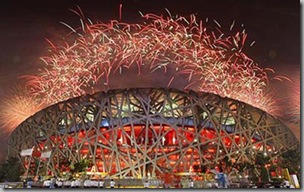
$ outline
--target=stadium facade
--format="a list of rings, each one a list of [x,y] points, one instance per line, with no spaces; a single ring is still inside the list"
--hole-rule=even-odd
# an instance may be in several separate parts
[[[71,165],[87,158],[90,162],[89,171],[94,167],[94,171],[122,178],[127,177],[154,177],[161,173],[180,173],[189,172],[196,165],[208,165],[213,166],[218,162],[222,161],[225,157],[234,162],[253,162],[257,153],[261,152],[273,158],[290,149],[299,148],[299,142],[289,128],[277,119],[267,113],[242,102],[208,93],[161,88],[133,88],[113,90],[74,98],[55,104],[40,111],[26,120],[13,131],[9,138],[8,156],[19,158],[25,171],[30,173],[36,166],[47,166],[47,170],[57,175],[69,170]],[[25,153],[30,148],[30,155]]]

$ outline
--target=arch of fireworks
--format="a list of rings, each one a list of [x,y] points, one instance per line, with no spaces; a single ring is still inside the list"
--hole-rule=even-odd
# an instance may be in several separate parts
[[[183,89],[188,89],[192,87],[197,91],[211,92],[223,97],[227,97],[242,101],[264,110],[274,115],[277,113],[276,99],[269,92],[267,87],[269,79],[267,73],[275,73],[271,68],[261,68],[242,51],[247,37],[245,30],[241,32],[230,32],[226,34],[222,32],[219,24],[215,21],[217,25],[213,28],[196,19],[194,15],[190,15],[189,19],[182,17],[164,17],[152,14],[142,15],[147,20],[142,24],[130,24],[113,20],[108,23],[98,22],[93,24],[90,20],[87,21],[79,10],[82,23],[81,29],[74,29],[66,24],[77,36],[56,46],[50,41],[50,54],[41,58],[45,65],[38,75],[27,76],[27,87],[32,96],[48,105],[85,94],[97,92],[101,89],[100,84],[109,85],[111,73],[119,75],[128,69],[136,69],[141,74],[141,68],[145,66],[150,69],[151,73],[157,70],[163,70],[165,75],[169,69],[174,69],[176,72],[167,83],[167,88],[181,74],[186,75],[189,82]],[[273,78],[282,80],[284,77],[278,75]]]
[[[12,130],[25,119],[40,109],[58,102],[85,94],[90,94],[102,90],[100,84],[109,84],[111,74],[119,74],[128,69],[137,69],[138,73],[142,72],[142,67],[147,67],[151,73],[157,70],[163,70],[165,75],[169,69],[177,71],[163,87],[170,87],[173,81],[183,75],[187,76],[188,83],[185,87],[181,88],[213,93],[221,96],[235,99],[247,103],[264,110],[273,115],[278,115],[279,109],[275,96],[269,92],[268,83],[268,72],[273,73],[272,69],[267,68],[263,69],[243,52],[247,35],[244,30],[240,32],[232,32],[234,21],[228,33],[222,33],[220,24],[215,21],[216,27],[209,27],[202,20],[198,21],[193,14],[187,19],[181,16],[175,17],[164,17],[152,14],[142,15],[145,20],[144,24],[130,24],[113,20],[108,23],[98,22],[94,23],[84,17],[81,11],[74,11],[80,16],[82,25],[80,29],[74,29],[66,24],[75,36],[71,36],[67,42],[62,42],[57,45],[49,40],[50,47],[48,55],[41,57],[44,66],[40,68],[38,74],[25,76],[27,95],[18,95],[1,100],[6,107],[0,115],[1,124],[9,130]],[[33,106],[25,109],[22,103],[26,103]],[[280,80],[285,78],[281,76],[273,77]]]

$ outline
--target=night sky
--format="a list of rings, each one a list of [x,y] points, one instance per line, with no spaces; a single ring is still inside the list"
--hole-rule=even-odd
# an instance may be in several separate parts
[[[243,24],[248,34],[247,45],[244,52],[262,67],[269,67],[275,69],[276,73],[284,75],[294,80],[300,80],[300,74],[301,59],[300,50],[300,2],[295,0],[199,0],[189,0],[185,1],[167,0],[155,0],[151,1],[143,0],[122,1],[116,0],[51,0],[47,1],[29,0],[24,1],[10,0],[2,0],[0,7],[0,27],[1,31],[0,42],[0,90],[3,95],[12,87],[16,86],[21,81],[20,76],[34,73],[37,68],[37,64],[40,63],[39,57],[44,54],[48,45],[45,38],[50,39],[55,42],[63,39],[70,30],[60,23],[60,20],[73,26],[79,26],[79,17],[70,11],[69,8],[75,9],[77,5],[81,8],[87,18],[100,20],[106,22],[112,19],[119,20],[119,4],[123,4],[122,13],[122,21],[132,23],[141,22],[139,11],[144,13],[167,14],[165,8],[169,9],[172,15],[178,14],[184,16],[195,13],[199,19],[205,20],[205,18],[214,19],[221,24],[223,31],[228,31],[231,24],[235,19],[235,27],[239,27]],[[279,97],[287,97],[291,90],[288,82],[278,82],[271,85],[280,92]],[[0,144],[0,158],[3,159],[5,151],[4,145]],[[2,142],[5,143],[6,135],[1,134]],[[249,43],[255,41],[254,46],[250,47]]]

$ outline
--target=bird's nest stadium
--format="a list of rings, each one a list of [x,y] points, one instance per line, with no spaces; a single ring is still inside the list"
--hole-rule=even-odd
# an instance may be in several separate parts
[[[263,111],[244,103],[231,99],[222,97],[209,93],[162,88],[133,88],[112,90],[70,99],[66,101],[55,104],[40,111],[26,120],[13,131],[9,138],[8,157],[18,157],[22,163],[24,170],[30,170],[41,156],[42,153],[48,152],[47,161],[48,170],[57,175],[71,168],[66,162],[73,164],[87,158],[91,163],[89,169],[95,167],[97,172],[106,173],[111,176],[123,178],[132,176],[137,178],[144,177],[148,174],[152,176],[166,172],[174,173],[189,172],[190,167],[196,165],[212,165],[226,158],[234,162],[253,162],[257,153],[262,152],[273,158],[290,149],[299,148],[299,142],[289,128],[277,119]],[[19,154],[23,149],[32,149],[31,158]]]

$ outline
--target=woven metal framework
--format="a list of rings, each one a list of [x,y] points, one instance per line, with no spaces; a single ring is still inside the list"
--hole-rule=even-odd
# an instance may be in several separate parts
[[[118,176],[122,178],[128,176],[138,177],[153,176],[163,172],[175,173],[180,172],[189,172],[190,167],[194,165],[213,165],[226,157],[236,162],[253,161],[257,152],[261,151],[274,158],[287,150],[299,147],[299,143],[289,128],[273,117],[265,112],[241,102],[227,98],[223,98],[213,94],[162,88],[138,88],[130,89],[112,90],[74,98],[48,107],[29,118],[17,127],[10,136],[8,143],[9,147],[8,156],[18,157],[26,169],[32,169],[27,164],[30,159],[34,164],[42,152],[51,151],[47,167],[56,175],[67,169],[66,162],[75,163],[83,159],[89,159],[94,167],[100,172],[105,172],[112,176]],[[20,156],[20,150],[34,147],[32,158]]]

